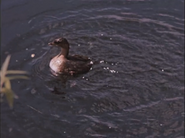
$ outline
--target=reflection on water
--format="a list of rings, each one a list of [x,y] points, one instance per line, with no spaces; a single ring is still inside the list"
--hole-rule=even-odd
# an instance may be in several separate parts
[[[56,7],[47,0],[43,6],[42,1],[36,2],[27,0],[27,4],[20,1],[15,3],[3,2],[4,6],[2,14],[2,53],[2,59],[4,59],[6,54],[11,54],[12,58],[10,64],[10,69],[19,69],[29,71],[31,75],[31,80],[27,81],[19,80],[12,83],[13,89],[20,98],[14,102],[14,109],[10,110],[4,101],[2,104],[2,137],[14,137],[15,135],[21,137],[114,137],[118,138],[127,137],[178,137],[180,138],[184,136],[184,106],[183,102],[184,82],[184,54],[183,50],[184,42],[184,24],[183,7],[184,1],[179,1],[175,3],[168,0],[162,1],[119,1],[115,2],[107,1],[96,1],[90,2],[84,1],[68,3],[55,2]],[[47,43],[57,37],[66,37],[70,43],[70,54],[74,54],[85,55],[91,58],[95,64],[88,73],[79,75],[75,77],[65,76],[57,76],[53,75],[49,67],[50,59],[60,51],[56,48],[50,48]],[[28,12],[22,13],[26,9],[33,9]],[[14,12],[15,16],[9,15]]]

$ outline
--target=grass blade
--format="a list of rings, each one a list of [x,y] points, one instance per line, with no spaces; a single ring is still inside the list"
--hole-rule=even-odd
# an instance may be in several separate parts
[[[6,92],[6,88],[1,88],[0,93],[1,91],[1,94]]]
[[[29,79],[29,77],[25,76],[24,76],[18,75],[20,76],[13,76],[5,77],[10,80],[17,79]]]
[[[1,71],[1,87],[3,85],[5,78],[6,73],[10,59],[10,57],[12,56],[8,55],[5,61],[2,66]]]
[[[28,72],[19,70],[7,70],[6,74],[28,74]]]
[[[10,80],[5,77],[5,83],[4,84],[6,89],[11,89],[11,85]]]
[[[6,92],[5,93],[8,103],[11,109],[12,108],[13,108],[14,94],[12,90],[11,89],[7,89],[5,90]]]

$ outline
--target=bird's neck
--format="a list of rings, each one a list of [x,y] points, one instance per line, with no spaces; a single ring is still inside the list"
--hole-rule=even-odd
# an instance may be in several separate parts
[[[69,48],[61,48],[61,53],[60,51],[59,56],[64,56],[62,57],[67,58],[69,52]]]

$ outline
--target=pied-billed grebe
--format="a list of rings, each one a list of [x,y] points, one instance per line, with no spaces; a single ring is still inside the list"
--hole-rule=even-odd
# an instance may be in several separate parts
[[[58,55],[51,59],[49,66],[55,73],[66,74],[72,75],[76,74],[85,73],[89,71],[92,66],[93,63],[89,58],[82,56],[77,55],[71,56],[68,55],[69,51],[69,44],[67,40],[68,39],[63,38],[59,38],[49,43],[48,44],[52,46],[57,46],[61,48],[61,52]]]

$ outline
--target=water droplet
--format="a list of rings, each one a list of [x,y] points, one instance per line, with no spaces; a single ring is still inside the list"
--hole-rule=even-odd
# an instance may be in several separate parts
[[[114,70],[110,70],[111,73],[116,73],[116,71]]]
[[[34,56],[35,58],[35,54],[31,54],[32,59]]]
[[[105,62],[103,61],[103,60],[99,62],[101,63]]]

